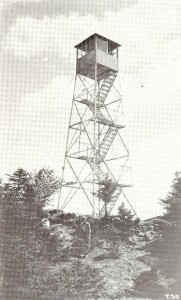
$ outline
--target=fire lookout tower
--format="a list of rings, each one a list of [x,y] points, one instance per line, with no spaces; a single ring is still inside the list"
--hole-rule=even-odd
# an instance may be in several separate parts
[[[123,189],[130,186],[129,182],[125,182],[126,174],[129,169],[129,152],[123,138],[122,131],[124,131],[122,105],[122,98],[119,92],[119,87],[116,83],[116,79],[118,74],[119,62],[118,50],[120,45],[115,42],[97,34],[94,34],[75,46],[77,55],[76,58],[76,72],[74,90],[68,132],[64,162],[62,170],[62,182],[59,200],[58,209],[61,202],[61,209],[64,209],[72,201],[78,201],[83,199],[91,208],[93,215],[103,216],[104,210],[104,204],[98,199],[97,194],[102,182],[107,178],[111,179],[116,185],[116,189],[110,202],[107,203],[107,210],[110,214],[121,196],[127,200],[134,212],[134,210]]]

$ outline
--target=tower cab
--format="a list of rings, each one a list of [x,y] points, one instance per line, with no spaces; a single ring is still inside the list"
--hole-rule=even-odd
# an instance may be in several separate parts
[[[118,72],[118,49],[120,45],[117,43],[102,36],[95,33],[74,47],[77,49],[76,72],[76,73],[90,78],[99,81],[107,77],[110,72],[114,73]]]

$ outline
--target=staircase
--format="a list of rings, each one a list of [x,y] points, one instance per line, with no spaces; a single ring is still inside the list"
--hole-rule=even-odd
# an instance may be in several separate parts
[[[108,214],[110,214],[121,193],[122,192],[121,187],[122,189],[121,185],[118,185],[114,193],[111,201],[107,203],[107,210]],[[101,168],[100,164],[99,162],[95,164],[95,174],[99,181],[100,182],[104,180],[105,180],[105,173]],[[94,163],[93,158],[89,158],[87,161],[92,169],[93,170]],[[100,216],[103,216],[104,214],[104,206],[105,208],[104,204],[102,208],[100,211]]]
[[[107,203],[107,210],[108,214],[111,213],[112,210],[120,195],[122,191],[123,185],[118,184],[114,193],[111,201]],[[95,166],[95,174],[98,180],[98,182],[105,180],[106,175],[104,171],[102,170],[100,165],[100,161],[96,159]],[[81,159],[82,159],[87,161],[93,171],[94,167],[94,162],[93,158],[89,158],[85,156],[81,157],[78,158]],[[104,204],[102,208],[100,211],[100,216],[103,216],[104,212],[104,206],[105,208]]]
[[[117,133],[117,128],[113,127],[109,127],[101,143],[99,149],[99,153],[98,151],[97,155],[100,161],[104,160],[104,159],[106,156],[115,137]]]
[[[101,107],[103,107],[106,99],[113,84],[117,75],[117,73],[110,71],[108,77],[106,77],[100,87],[96,97],[96,122],[109,126],[108,130],[104,135],[104,137],[100,145],[99,149],[96,153],[95,162],[95,169],[94,166],[94,160],[92,156],[91,158],[84,156],[78,157],[78,159],[82,159],[87,161],[93,171],[93,168],[97,178],[99,182],[105,180],[106,174],[101,168],[100,163],[103,162],[118,131],[118,129],[124,128],[124,126],[116,124],[112,121],[106,118],[101,111]],[[107,209],[108,213],[110,213],[121,193],[123,185],[118,185],[113,195],[113,200],[107,203]],[[79,101],[88,106],[95,116],[95,105],[93,101],[86,99]],[[104,205],[100,212],[101,217],[104,213]]]
[[[103,170],[101,168],[100,163],[96,161],[95,168],[95,174],[99,181],[103,181],[105,178],[105,174]],[[94,162],[93,158],[89,158],[87,161],[92,169],[92,171],[94,166]]]
[[[114,82],[117,75],[118,74],[112,71],[110,71],[108,77],[105,78],[97,94],[97,99],[100,107],[105,105],[104,104],[104,103]]]
[[[97,157],[100,161],[104,159],[106,156],[115,137],[118,131],[118,129],[124,128],[124,126],[116,124],[110,120],[106,118],[100,110],[100,106],[97,105],[96,107],[97,109],[96,114],[97,112],[97,122],[102,124],[104,125],[108,125],[109,127],[106,133],[105,134],[103,139],[99,148],[99,153],[97,153]],[[93,113],[93,115],[95,111],[95,107],[94,102],[86,99],[81,100],[81,102],[87,105]]]

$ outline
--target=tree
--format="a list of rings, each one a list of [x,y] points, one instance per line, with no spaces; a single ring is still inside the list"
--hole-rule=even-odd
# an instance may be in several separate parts
[[[122,223],[126,225],[129,225],[133,223],[134,214],[132,214],[131,210],[130,210],[125,207],[125,203],[123,201],[122,203],[118,208],[118,214]]]
[[[73,260],[69,265],[61,261],[60,252],[48,254],[47,247],[52,241],[49,230],[43,227],[42,220],[44,213],[44,207],[51,199],[52,195],[56,192],[60,185],[59,181],[51,170],[43,169],[33,174],[30,174],[24,170],[19,172],[18,170],[9,176],[9,183],[0,189],[0,202],[2,210],[1,227],[3,246],[2,257],[3,264],[2,268],[3,274],[3,290],[5,294],[1,297],[4,299],[61,299],[83,298],[88,299],[90,295],[96,295],[100,290],[100,282],[102,278],[99,279],[99,272],[93,267],[86,266],[80,262],[78,264]],[[58,247],[63,250],[62,246],[59,243]],[[59,264],[55,266],[55,262],[59,262]]]
[[[45,204],[47,204],[52,199],[50,197],[60,188],[61,184],[59,179],[55,177],[53,170],[47,169],[42,168],[42,169],[38,171],[38,172],[32,175],[33,182],[34,184],[33,186],[37,199],[41,200]]]
[[[166,219],[172,221],[178,222],[180,221],[181,211],[181,172],[176,172],[175,175],[175,177],[173,181],[171,192],[169,192],[166,198],[166,199],[161,200],[161,204],[164,206],[165,214]]]
[[[12,289],[15,293],[21,287],[27,284],[31,272],[31,266],[33,258],[40,254],[41,250],[43,247],[43,240],[44,238],[43,233],[46,229],[43,227],[42,220],[45,214],[44,207],[50,201],[50,197],[56,192],[60,185],[58,179],[54,176],[53,171],[49,170],[43,169],[36,173],[32,174],[20,168],[11,175],[9,175],[9,181],[1,190],[0,197],[2,217],[1,221],[3,248],[3,276],[6,283],[7,290],[10,294],[6,299],[12,299]],[[12,281],[12,274],[14,274]]]
[[[20,168],[16,170],[12,175],[8,175],[9,179],[9,183],[11,187],[11,189],[19,191],[20,190],[23,188],[23,190],[26,186],[27,188],[29,178],[29,174],[24,169]]]
[[[181,244],[181,235],[180,237],[181,225],[180,219],[181,211],[181,172],[176,172],[172,183],[171,190],[168,194],[165,199],[160,200],[161,204],[162,204],[165,211],[165,214],[159,218],[157,217],[154,221],[156,225],[156,230],[158,230],[160,237],[159,239],[155,239],[151,244],[147,246],[147,251],[151,252],[151,256],[156,257],[157,259],[156,267],[162,271],[166,278],[171,279],[174,283],[168,285],[167,293],[170,294],[174,293],[179,294],[181,291],[180,289],[181,285],[181,276],[180,278],[181,270],[181,260],[180,256]]]
[[[107,217],[108,216],[107,205],[110,202],[114,199],[114,194],[116,190],[117,186],[117,183],[115,182],[107,176],[106,177],[103,181],[100,182],[100,188],[97,194],[98,198],[104,202],[105,213],[105,217]]]

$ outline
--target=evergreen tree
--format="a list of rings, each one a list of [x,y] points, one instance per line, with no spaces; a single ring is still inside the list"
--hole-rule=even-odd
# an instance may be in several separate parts
[[[176,172],[175,177],[172,184],[171,189],[166,198],[161,200],[161,204],[163,205],[165,211],[165,215],[160,219],[166,221],[165,224],[162,224],[162,234],[161,239],[152,244],[149,250],[153,256],[158,257],[157,266],[160,270],[162,270],[166,277],[174,279],[175,283],[169,287],[168,293],[180,293],[181,281],[180,275],[181,273],[180,255],[181,247],[181,234],[180,236],[181,228],[181,217],[180,219],[181,213],[181,172]]]
[[[33,186],[37,199],[42,201],[44,205],[48,203],[50,201],[50,197],[60,188],[60,181],[55,176],[53,170],[47,169],[42,168],[38,173],[36,173],[32,176],[34,184]]]
[[[125,204],[123,201],[122,203],[118,208],[118,214],[120,218],[120,219],[122,222],[123,223],[128,225],[133,223],[134,214],[132,214],[131,210],[126,208],[125,205]]]
[[[165,218],[168,220],[178,222],[181,220],[181,172],[176,172],[175,175],[175,177],[173,181],[171,192],[169,192],[166,198],[166,199],[161,200],[161,204],[164,206],[165,214]]]
[[[43,247],[43,233],[45,230],[42,223],[42,219],[45,215],[44,207],[50,200],[50,196],[57,191],[60,185],[58,179],[54,176],[53,171],[42,169],[38,173],[30,174],[22,169],[18,169],[11,175],[9,175],[9,182],[1,189],[0,198],[1,210],[2,214],[1,221],[3,248],[3,271],[4,285],[7,285],[5,299],[12,299],[12,293],[18,289],[26,285],[29,277],[32,271],[31,266],[33,258],[40,254]],[[19,299],[18,295],[15,296]]]
[[[18,191],[22,189],[22,188],[25,189],[25,187],[26,187],[28,183],[29,175],[24,169],[20,168],[16,170],[12,175],[8,175],[9,179],[9,184],[10,182],[11,189],[16,190]]]
[[[114,199],[114,193],[117,187],[117,183],[115,182],[107,176],[104,180],[100,182],[100,188],[97,194],[98,198],[104,202],[105,213],[105,217],[109,216],[108,215],[107,206],[108,203]]]

